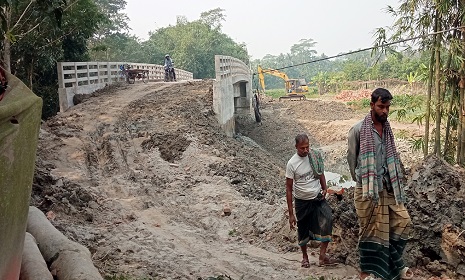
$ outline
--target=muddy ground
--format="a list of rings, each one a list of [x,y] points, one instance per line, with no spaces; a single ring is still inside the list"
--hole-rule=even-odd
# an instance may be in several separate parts
[[[326,170],[348,176],[345,160],[347,130],[367,112],[356,112],[345,104],[327,96],[316,100],[279,102],[265,97],[261,101],[262,124],[256,124],[251,115],[237,120],[237,137],[229,138],[220,130],[212,110],[212,81],[124,85],[108,89],[82,100],[80,104],[43,123],[40,133],[38,155],[31,203],[47,213],[55,226],[71,239],[79,242],[90,249],[94,263],[102,274],[109,279],[122,276],[133,279],[309,279],[323,276],[327,279],[357,279],[356,237],[358,228],[349,189],[341,202],[330,196],[335,218],[335,242],[330,245],[330,252],[344,264],[331,268],[320,268],[316,265],[318,248],[313,248],[310,269],[300,268],[300,253],[296,243],[296,232],[290,231],[286,215],[284,176],[285,163],[294,152],[293,139],[297,133],[307,132],[313,145],[324,150]],[[453,279],[464,279],[464,228],[464,170],[432,157],[424,161],[419,153],[411,151],[406,140],[398,138],[398,147],[408,175],[409,207],[415,226],[406,254],[407,263],[415,269],[415,279],[427,279],[434,276],[447,276]],[[393,122],[394,133],[402,136],[421,133],[421,129],[414,125]],[[224,207],[231,209],[231,215],[224,215]]]

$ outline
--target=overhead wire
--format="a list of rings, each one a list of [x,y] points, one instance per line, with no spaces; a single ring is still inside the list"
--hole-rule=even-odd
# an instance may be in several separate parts
[[[461,27],[456,27],[444,30],[442,30],[430,33],[409,38],[399,40],[392,42],[381,44],[377,46],[369,47],[361,49],[340,54],[322,58],[315,59],[310,61],[291,65],[282,67],[280,68],[274,68],[274,70],[281,70],[295,67],[327,60],[340,57],[349,55],[362,52],[369,50],[381,48],[401,43],[418,39],[423,38],[430,36],[448,32],[459,29],[465,29],[465,26],[459,26]],[[259,74],[254,72],[253,75]]]

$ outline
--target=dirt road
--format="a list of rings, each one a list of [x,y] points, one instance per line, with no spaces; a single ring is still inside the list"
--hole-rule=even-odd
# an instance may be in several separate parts
[[[308,131],[313,144],[322,148],[326,155],[327,170],[341,174],[347,174],[345,160],[346,134],[351,125],[361,118],[360,114],[335,101],[310,100],[303,103],[263,100],[263,123],[260,127],[251,118],[242,118],[238,124],[239,137],[227,138],[217,124],[212,108],[212,81],[125,85],[100,93],[43,124],[40,135],[32,202],[51,217],[52,223],[68,237],[81,243],[90,249],[95,264],[104,276],[126,276],[132,279],[204,279],[226,275],[232,279],[307,279],[326,275],[330,279],[356,279],[357,272],[350,260],[336,267],[323,269],[316,266],[318,249],[312,249],[311,269],[300,268],[300,253],[296,245],[296,234],[288,229],[284,188],[284,165],[293,152],[293,138],[297,132]],[[408,167],[416,163],[419,155],[410,152],[402,158]],[[343,247],[340,242],[329,248],[339,253]],[[232,210],[230,215],[223,215],[225,205]],[[408,150],[407,144],[400,143],[400,149]],[[356,247],[344,249],[353,252]]]

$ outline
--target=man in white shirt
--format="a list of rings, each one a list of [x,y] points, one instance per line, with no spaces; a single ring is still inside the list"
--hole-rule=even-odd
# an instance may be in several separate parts
[[[286,196],[289,214],[289,220],[290,228],[294,229],[297,224],[298,241],[303,255],[301,266],[308,268],[310,265],[307,252],[307,243],[311,240],[316,240],[321,241],[319,261],[319,266],[333,265],[337,263],[334,259],[329,258],[326,254],[327,248],[332,236],[332,210],[325,199],[327,189],[322,156],[317,150],[310,149],[308,136],[304,134],[300,134],[295,137],[295,146],[297,151],[287,163],[286,172]],[[295,214],[294,216],[293,198],[295,202]]]

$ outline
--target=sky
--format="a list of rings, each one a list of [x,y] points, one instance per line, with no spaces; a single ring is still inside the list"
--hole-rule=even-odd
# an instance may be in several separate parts
[[[384,11],[388,5],[395,7],[399,6],[399,0],[360,0],[356,1],[338,0],[291,0],[283,1],[267,0],[185,0],[167,1],[145,0],[127,0],[127,7],[123,12],[127,14],[130,20],[129,25],[131,29],[130,33],[137,36],[142,40],[147,40],[149,31],[155,31],[159,28],[175,25],[177,16],[185,16],[189,22],[199,19],[201,13],[218,8],[223,9],[226,17],[221,30],[236,42],[245,44],[252,59],[260,59],[269,54],[277,56],[282,53],[289,53],[291,46],[298,43],[302,39],[312,39],[316,42],[315,49],[319,55],[323,54],[331,56],[372,46],[374,41],[374,32],[376,28],[391,26],[395,19]]]

